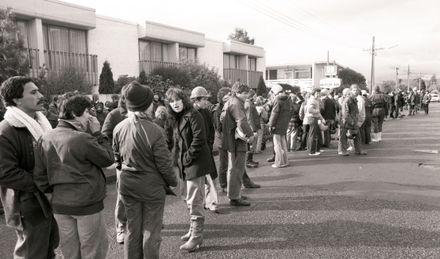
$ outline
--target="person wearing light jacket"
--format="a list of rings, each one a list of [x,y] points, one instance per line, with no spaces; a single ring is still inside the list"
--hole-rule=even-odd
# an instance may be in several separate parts
[[[321,114],[320,109],[320,103],[319,99],[320,93],[320,89],[315,88],[312,92],[304,108],[304,117],[303,124],[308,126],[307,148],[310,156],[320,155],[320,144],[318,140],[319,139],[318,135],[321,131],[318,124],[319,119],[321,123],[325,123],[325,121]]]
[[[121,200],[124,205],[127,219],[124,246],[124,258],[131,259],[149,258],[154,259],[159,258],[159,254],[161,239],[160,233],[162,229],[166,192],[169,186],[177,186],[177,178],[174,172],[171,157],[163,130],[153,122],[148,114],[153,100],[153,93],[148,86],[140,85],[136,80],[123,87],[122,91],[128,113],[128,118],[119,123],[115,128],[113,134],[113,147],[117,168],[121,170],[118,189]]]

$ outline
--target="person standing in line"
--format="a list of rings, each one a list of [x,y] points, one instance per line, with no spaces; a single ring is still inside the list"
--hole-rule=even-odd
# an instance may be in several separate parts
[[[244,103],[249,94],[249,87],[245,84],[235,83],[232,88],[230,97],[224,106],[220,118],[222,126],[223,137],[222,140],[222,147],[228,151],[228,166],[227,189],[227,193],[231,206],[250,206],[250,202],[244,199],[241,193],[242,178],[245,171],[247,143],[253,141],[254,134],[248,123],[245,112]]]
[[[362,144],[364,141],[363,137],[365,136],[365,119],[366,115],[365,106],[365,100],[361,94],[361,90],[357,84],[353,84],[350,88],[352,93],[352,96],[357,99],[356,100],[358,109],[358,113],[357,126],[359,129],[359,133],[360,143]]]
[[[370,98],[372,105],[373,110],[372,111],[373,132],[372,135],[372,142],[380,142],[382,139],[382,127],[385,115],[386,113],[387,115],[386,106],[387,104],[385,95],[381,93],[380,89],[381,88],[377,87],[374,93]]]
[[[343,94],[341,102],[340,123],[340,128],[338,148],[338,154],[342,156],[347,156],[350,154],[347,152],[348,144],[348,138],[352,138],[356,156],[357,155],[366,155],[367,153],[361,149],[361,143],[359,135],[359,125],[358,121],[359,115],[358,107],[356,99],[352,96],[349,88],[343,89]]]
[[[271,90],[273,101],[273,106],[271,114],[269,118],[268,126],[273,134],[273,140],[275,156],[275,160],[272,167],[276,168],[280,168],[287,167],[289,163],[287,155],[288,152],[287,147],[287,142],[286,138],[287,130],[291,116],[290,111],[291,103],[289,98],[284,92],[282,86],[277,84],[272,86]]]
[[[427,114],[428,116],[429,110],[429,104],[431,100],[431,96],[429,92],[430,91],[425,91],[427,92],[423,95],[422,100],[423,108],[426,116]]]
[[[337,108],[335,101],[334,101],[329,92],[327,89],[322,89],[321,92],[323,106],[321,112],[322,117],[323,117],[326,122],[328,129],[324,131],[324,134],[323,147],[329,148],[330,147],[331,137],[331,129],[334,127],[336,118]]]
[[[102,126],[101,132],[108,137],[111,144],[113,137],[113,131],[117,124],[127,118],[127,109],[126,109],[124,93],[122,92],[118,103],[118,107],[109,112],[106,117]],[[121,200],[119,192],[117,192],[116,202],[115,207],[115,217],[116,239],[117,243],[122,244],[124,243],[126,230],[126,223],[127,219],[126,217],[125,208]],[[116,168],[116,188],[118,189],[119,184],[119,180],[121,171]]]
[[[177,179],[174,172],[170,153],[166,141],[165,135],[160,127],[151,121],[148,110],[153,100],[153,93],[148,86],[140,85],[136,80],[123,87],[122,93],[126,104],[128,118],[124,120],[115,127],[113,135],[113,147],[117,168],[121,171],[120,176],[118,190],[121,199],[124,205],[127,219],[124,246],[124,255],[125,259],[158,258],[161,240],[160,232],[163,226],[163,216],[165,204],[166,189],[170,186],[177,186]]]
[[[253,143],[249,143],[248,145],[248,149],[246,163],[246,167],[249,168],[257,168],[259,164],[259,163],[253,160],[253,155],[255,154],[256,150],[257,143],[258,137],[258,132],[261,128],[260,123],[260,119],[258,113],[258,112],[254,103],[255,92],[252,90],[250,90],[249,95],[245,102],[245,110],[247,119],[250,126],[254,133],[255,138]]]
[[[211,174],[216,169],[208,146],[203,118],[201,114],[194,108],[189,99],[181,89],[175,88],[170,88],[166,93],[169,113],[174,121],[174,151],[176,162],[178,166],[181,179],[186,183],[186,201],[190,215],[190,227],[188,233],[181,237],[181,241],[186,241],[180,248],[180,250],[191,252],[199,248],[202,243],[205,218],[204,212],[205,196],[205,176]]]
[[[321,131],[318,124],[318,120],[325,124],[325,121],[321,114],[320,109],[320,104],[319,100],[320,93],[320,89],[314,88],[304,108],[304,124],[308,126],[307,147],[310,156],[320,155],[320,144],[318,135]]]
[[[212,164],[214,167],[210,171],[211,173],[205,176],[205,208],[211,210],[209,211],[218,212],[217,209],[218,199],[216,187],[214,181],[217,177],[217,171],[213,157],[213,148],[215,137],[215,133],[213,117],[211,112],[212,108],[212,104],[208,101],[209,95],[205,88],[201,86],[197,86],[192,90],[190,98],[193,103],[194,108],[202,115],[204,124],[204,129],[206,133],[207,138],[207,142],[212,160]]]
[[[370,144],[371,140],[371,129],[372,109],[372,105],[371,101],[368,97],[368,94],[366,90],[362,90],[361,92],[365,102],[365,119],[362,139],[363,140],[363,144]]]
[[[35,164],[34,153],[34,146],[43,133],[52,130],[51,124],[41,112],[43,108],[43,96],[31,78],[16,75],[5,80],[0,87],[0,94],[6,109],[4,119],[0,124],[0,196],[3,206],[7,226],[14,228],[17,235],[17,240],[13,254],[13,258],[27,258],[38,259],[55,258],[54,250],[58,247],[59,241],[58,227],[53,215],[49,202],[46,197],[36,186],[33,173]]]
[[[264,107],[265,101],[264,97],[260,96],[257,96],[255,104],[259,119],[260,128],[257,132],[257,136],[256,153],[261,153],[262,151],[262,146],[264,134],[264,129],[268,120],[268,114],[265,108]]]
[[[44,134],[37,143],[34,175],[34,180],[41,191],[51,193],[51,203],[53,207],[55,218],[59,226],[61,250],[65,258],[106,258],[108,243],[107,235],[103,215],[106,184],[105,176],[101,168],[107,167],[113,164],[114,159],[110,142],[100,131],[100,122],[88,112],[92,107],[91,100],[85,96],[78,95],[68,99],[61,108],[61,115],[57,128]],[[91,129],[90,135],[86,130]]]

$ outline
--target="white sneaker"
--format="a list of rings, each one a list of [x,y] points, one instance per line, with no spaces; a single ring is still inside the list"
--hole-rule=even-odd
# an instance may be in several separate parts
[[[317,156],[321,154],[320,152],[316,152],[312,154],[310,153],[309,152],[309,156]]]
[[[350,145],[347,149],[347,151],[353,151],[355,149],[351,146]]]
[[[116,236],[116,240],[118,244],[124,244],[125,234],[124,232],[118,232]]]

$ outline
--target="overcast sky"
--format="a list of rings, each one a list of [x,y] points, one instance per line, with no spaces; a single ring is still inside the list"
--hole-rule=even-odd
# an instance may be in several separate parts
[[[360,72],[369,80],[370,76],[371,55],[365,50],[371,48],[372,36],[376,36],[376,48],[385,48],[379,51],[376,57],[376,83],[389,79],[395,80],[395,66],[400,68],[400,77],[405,78],[408,63],[414,72],[426,74],[436,73],[440,76],[440,1],[436,0],[275,0],[268,1],[260,0],[162,0],[158,1],[120,0],[63,0],[96,9],[96,13],[142,24],[147,20],[205,33],[206,37],[219,40],[225,40],[235,27],[244,28],[255,40],[255,44],[264,48],[266,52],[266,65],[295,64],[306,64],[326,60],[328,51],[330,51],[330,59]]]

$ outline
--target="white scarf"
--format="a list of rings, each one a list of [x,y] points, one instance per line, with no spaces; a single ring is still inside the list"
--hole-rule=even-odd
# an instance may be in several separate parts
[[[36,113],[36,117],[35,119],[31,117],[20,109],[14,106],[8,106],[4,118],[8,123],[15,127],[23,128],[27,128],[32,135],[35,141],[36,141],[46,132],[52,129],[51,125],[47,119],[42,112],[38,111]]]

